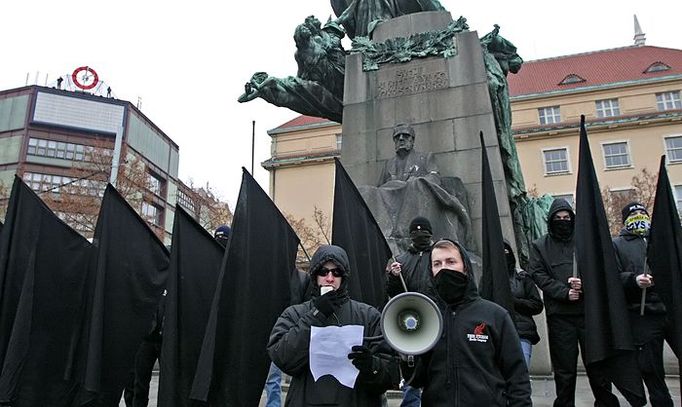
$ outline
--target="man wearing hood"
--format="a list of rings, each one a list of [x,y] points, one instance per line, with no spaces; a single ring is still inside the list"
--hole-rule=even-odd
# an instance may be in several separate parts
[[[578,344],[584,361],[585,349],[585,325],[582,283],[579,270],[574,270],[574,236],[575,214],[569,203],[563,199],[555,199],[550,208],[548,219],[548,233],[531,244],[529,267],[529,273],[539,288],[543,291],[547,320],[550,356],[554,373],[556,396],[553,407],[574,406],[577,371]],[[618,398],[610,392],[611,385],[599,374],[586,366],[586,371],[595,400],[595,406],[619,406]]]
[[[514,312],[513,317],[516,326],[527,367],[530,368],[530,362],[532,351],[532,346],[538,343],[540,339],[533,316],[541,313],[543,309],[543,303],[538,290],[533,281],[525,270],[516,267],[516,259],[512,248],[509,242],[505,240],[504,245],[505,256],[509,275],[510,287],[513,298]]]
[[[423,388],[422,397],[422,407],[477,406],[523,407],[532,405],[529,375],[519,344],[519,338],[509,313],[503,307],[479,297],[472,273],[471,263],[465,250],[456,242],[449,240],[440,240],[433,245],[430,260],[435,298],[443,317],[443,335],[432,350],[423,355],[416,356],[413,365],[408,362],[401,363],[401,368],[410,385]]]
[[[384,340],[373,340],[362,346],[353,346],[348,355],[359,373],[353,388],[345,387],[334,377],[326,375],[314,380],[309,363],[311,327],[359,325],[364,327],[364,337],[375,337],[381,335],[380,323],[381,315],[374,307],[350,299],[347,289],[350,270],[346,251],[337,246],[327,245],[319,248],[311,259],[310,275],[313,286],[313,299],[298,305],[292,305],[283,312],[273,328],[267,348],[271,360],[283,371],[292,377],[285,404],[291,407],[318,405],[352,407],[381,407],[384,392],[398,382],[397,364]]]
[[[432,229],[430,221],[426,217],[418,216],[411,221],[409,227],[409,234],[411,243],[407,251],[396,257],[395,261],[390,264],[387,270],[386,291],[387,295],[392,297],[405,292],[402,281],[404,280],[407,291],[418,292],[433,297],[433,291],[431,281],[430,253],[432,243]],[[402,407],[420,406],[420,390],[405,384],[402,388],[403,396]]]
[[[645,267],[647,248],[647,244],[651,222],[645,206],[638,202],[631,202],[622,209],[622,220],[624,227],[617,238],[612,239],[620,271],[620,276],[624,289],[634,341],[638,352],[638,362],[643,380],[648,390],[650,402],[653,407],[673,407],[673,402],[665,381],[665,374],[663,362],[663,343],[665,335],[666,321],[666,307],[657,294],[653,276],[645,273]],[[642,293],[646,289],[643,313],[641,313],[641,305]]]

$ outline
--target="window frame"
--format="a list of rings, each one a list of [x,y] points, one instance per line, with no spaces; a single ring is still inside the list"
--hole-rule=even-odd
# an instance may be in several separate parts
[[[666,157],[666,162],[670,164],[675,164],[682,163],[682,146],[676,148],[673,150],[680,150],[680,157],[676,159],[672,159],[671,156],[667,141],[669,139],[679,139],[682,143],[682,134],[674,134],[668,135],[663,137],[663,147]]]
[[[617,117],[621,115],[620,111],[619,102],[619,98],[611,98],[605,99],[596,100],[595,103],[596,116],[599,118],[604,118]],[[602,104],[609,102],[608,109]],[[611,114],[606,114],[609,110]],[[600,107],[600,103],[602,103],[601,110]],[[615,107],[613,106],[615,101]]]
[[[631,150],[629,144],[629,140],[609,140],[607,141],[603,141],[600,143],[602,148],[602,157],[605,170],[612,170],[632,168],[633,164],[631,154]],[[627,158],[627,164],[621,165],[609,166],[608,163],[606,151],[606,145],[625,144],[625,155]]]
[[[540,125],[548,125],[561,123],[561,110],[560,105],[550,106],[542,107],[538,108],[538,116]],[[543,113],[546,113],[548,109],[552,109],[552,114],[553,115],[549,116],[545,114],[545,122],[543,122]],[[546,121],[547,117],[558,118],[554,121],[550,122]]]
[[[682,98],[680,90],[673,91],[658,92],[655,94],[657,105],[657,110],[662,111],[677,110],[682,109]],[[665,99],[665,95],[671,95],[670,100]],[[668,107],[668,104],[671,104],[671,107]],[[659,97],[661,98],[659,101]]]
[[[547,147],[542,149],[541,151],[543,166],[543,172],[544,176],[553,176],[571,174],[572,172],[571,160],[570,151],[568,146],[558,146],[556,147]],[[547,164],[546,153],[550,151],[557,151],[560,150],[565,150],[566,154],[566,163],[567,171],[563,171],[547,172]]]

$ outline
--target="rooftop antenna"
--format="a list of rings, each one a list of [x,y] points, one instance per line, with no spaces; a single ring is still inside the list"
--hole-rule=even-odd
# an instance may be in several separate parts
[[[138,110],[141,110],[142,104],[142,99],[139,95],[138,97],[137,104],[136,106]]]
[[[25,82],[25,86],[28,86],[30,73],[28,72],[27,71]]]
[[[634,45],[637,46],[644,46],[646,41],[646,37],[642,30],[637,18],[636,13],[634,16],[634,26],[635,34],[633,40],[634,38]]]

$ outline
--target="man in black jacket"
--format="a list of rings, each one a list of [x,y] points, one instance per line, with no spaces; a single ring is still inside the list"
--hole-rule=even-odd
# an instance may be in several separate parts
[[[431,282],[430,254],[432,242],[432,229],[430,221],[424,217],[418,216],[411,221],[409,227],[409,234],[411,243],[406,252],[400,254],[389,266],[387,270],[386,290],[387,296],[393,297],[406,291],[402,284],[401,275],[405,283],[407,291],[418,292],[433,297]],[[403,399],[400,407],[419,407],[421,398],[420,389],[406,385],[402,385]]]
[[[530,369],[530,362],[532,351],[532,346],[538,343],[540,339],[533,316],[541,313],[543,309],[543,303],[538,289],[526,271],[516,267],[516,259],[512,248],[509,242],[504,241],[505,256],[509,274],[510,288],[513,296],[514,312],[513,317],[516,326],[527,367]]]
[[[666,326],[666,307],[658,296],[652,274],[645,274],[646,252],[650,226],[650,218],[645,206],[638,202],[631,202],[622,209],[622,219],[624,226],[619,235],[613,241],[629,313],[630,325],[633,330],[633,336],[638,352],[638,362],[644,382],[649,392],[649,399],[653,407],[673,407],[673,402],[665,381],[665,373],[663,363],[663,344]],[[646,292],[643,313],[641,311],[642,292]]]
[[[413,367],[407,361],[400,364],[410,385],[423,388],[422,397],[422,407],[478,406],[523,407],[532,405],[529,375],[519,344],[519,339],[513,321],[506,310],[494,303],[479,297],[471,270],[471,264],[467,253],[458,243],[448,240],[442,240],[435,243],[432,249],[430,262],[436,302],[440,307],[444,322],[443,335],[434,348],[426,354],[415,357]]]
[[[554,373],[556,396],[553,407],[574,406],[577,369],[578,345],[580,345],[584,363],[585,337],[585,325],[582,286],[579,270],[574,270],[574,234],[575,214],[569,203],[563,199],[555,199],[551,206],[548,217],[548,234],[538,239],[531,244],[529,267],[529,273],[543,293],[547,319],[550,356]],[[594,370],[586,366],[586,370],[595,400],[595,406],[619,406],[618,398],[610,392],[611,384]]]
[[[375,339],[362,346],[353,346],[349,351],[348,357],[359,372],[353,388],[343,386],[334,376],[326,375],[314,380],[309,361],[311,333],[312,327],[359,325],[364,328],[364,337],[375,337],[380,335],[380,313],[373,307],[350,299],[347,292],[348,278],[350,271],[346,251],[336,245],[321,246],[312,257],[310,271],[313,288],[313,298],[305,303],[288,307],[278,319],[272,331],[267,350],[272,361],[283,371],[292,377],[285,404],[289,407],[320,405],[346,407],[381,407],[383,393],[398,383],[397,363],[384,341]]]

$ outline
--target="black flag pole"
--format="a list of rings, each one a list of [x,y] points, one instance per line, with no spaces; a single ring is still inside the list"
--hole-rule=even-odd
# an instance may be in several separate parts
[[[659,174],[655,198],[647,256],[651,274],[656,280],[655,289],[666,307],[666,311],[670,322],[665,338],[678,359],[678,365],[681,383],[682,381],[682,229],[676,204],[665,164],[667,160],[662,156],[660,162]]]
[[[585,361],[592,369],[600,371],[612,382],[632,405],[642,405],[646,403],[643,386],[635,356],[635,351],[623,289],[618,274],[617,260],[610,233],[592,157],[585,125],[585,118],[582,114],[580,125],[580,137],[579,160],[576,194],[575,249],[575,256],[583,281],[583,290],[585,313],[585,331],[594,333],[586,336]]]

